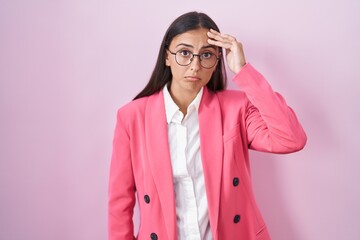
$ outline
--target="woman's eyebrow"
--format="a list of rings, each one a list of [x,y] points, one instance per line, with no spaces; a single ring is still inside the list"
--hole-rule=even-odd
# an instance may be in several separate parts
[[[192,45],[184,43],[179,43],[181,44],[176,45],[176,47],[183,46],[191,48],[194,48]]]
[[[212,45],[207,45],[205,46],[204,46],[200,49],[208,48],[212,48],[216,50],[218,48],[216,46]]]
[[[192,45],[184,43],[179,43],[181,44],[176,45],[176,47],[183,46],[191,48],[194,48]],[[217,49],[216,46],[212,45],[206,45],[202,47],[201,48],[201,49],[208,48],[212,48],[216,50]]]

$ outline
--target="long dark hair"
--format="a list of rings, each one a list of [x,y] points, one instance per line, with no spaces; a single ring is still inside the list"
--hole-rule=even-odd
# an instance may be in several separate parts
[[[165,66],[166,50],[170,44],[174,37],[185,32],[201,28],[213,29],[220,32],[218,27],[214,21],[207,15],[203,13],[197,12],[190,12],[182,15],[177,18],[169,27],[166,32],[161,44],[156,64],[149,81],[145,87],[134,99],[134,100],[142,97],[149,96],[159,91],[172,79],[172,74],[169,66]],[[226,88],[227,81],[223,56],[220,53],[220,58],[215,70],[214,71],[210,80],[206,85],[209,90],[214,92],[222,90]],[[222,52],[221,47],[218,51]]]

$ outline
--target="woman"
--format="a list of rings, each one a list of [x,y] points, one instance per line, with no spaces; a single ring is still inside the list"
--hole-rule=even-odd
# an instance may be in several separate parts
[[[149,82],[133,101],[119,109],[114,137],[109,186],[109,239],[116,240],[135,239],[133,229],[133,210],[137,194],[140,211],[140,226],[137,239],[167,240],[184,239],[216,239],[223,240],[246,239],[270,239],[268,231],[256,204],[251,184],[248,149],[277,153],[291,153],[304,148],[306,136],[294,113],[279,94],[275,93],[262,75],[246,62],[241,43],[231,36],[221,33],[213,20],[203,13],[191,12],[179,17],[171,24],[162,41],[156,65]],[[223,53],[225,55],[229,69],[236,74],[233,80],[241,91],[225,90],[226,82]]]

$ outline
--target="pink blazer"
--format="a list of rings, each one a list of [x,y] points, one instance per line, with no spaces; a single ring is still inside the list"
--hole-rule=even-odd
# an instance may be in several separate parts
[[[287,105],[282,96],[274,92],[263,76],[248,63],[233,79],[241,91],[226,90],[215,93],[208,91],[205,87],[199,110],[199,118],[201,153],[208,203],[208,211],[212,233],[215,240],[225,240],[244,239],[248,240],[271,239],[266,226],[257,206],[252,188],[248,149],[277,153],[290,153],[302,149],[306,142],[306,135],[295,114]],[[110,170],[108,216],[109,240],[124,240],[135,239],[133,228],[133,210],[137,194],[140,211],[140,227],[136,239],[167,240],[177,240],[177,231],[174,192],[171,163],[168,145],[168,136],[163,94],[161,92],[133,101],[119,109],[113,143],[113,150]]]

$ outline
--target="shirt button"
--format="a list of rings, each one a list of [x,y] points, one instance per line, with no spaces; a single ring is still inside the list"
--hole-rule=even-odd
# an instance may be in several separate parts
[[[239,182],[239,178],[235,177],[234,179],[233,177],[233,186],[236,186],[234,187],[238,186],[240,181]]]
[[[150,236],[151,240],[158,240],[158,237],[156,233],[151,233]]]
[[[150,202],[150,197],[147,195],[145,195],[144,198],[145,203],[149,204]]]
[[[240,215],[235,215],[234,220],[233,218],[234,223],[239,223],[240,221]]]

